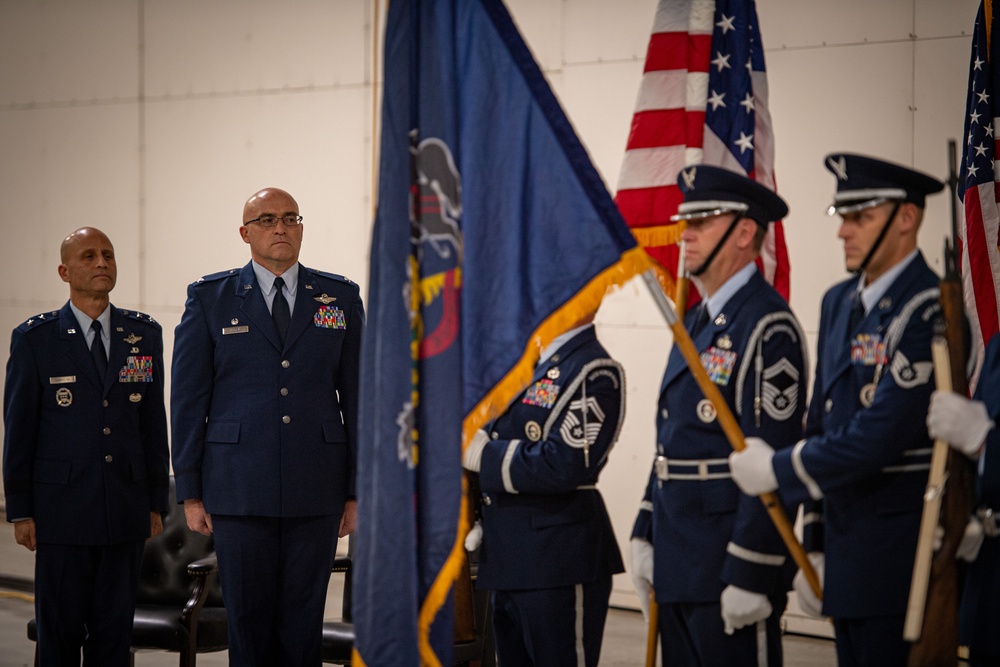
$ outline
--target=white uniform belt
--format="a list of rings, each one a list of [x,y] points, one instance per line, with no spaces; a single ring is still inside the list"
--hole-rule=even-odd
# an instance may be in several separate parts
[[[728,463],[728,459],[724,458],[714,459],[669,459],[664,456],[657,456],[654,465],[657,478],[662,481],[672,480],[685,481],[702,481],[724,479],[728,479],[732,477]]]

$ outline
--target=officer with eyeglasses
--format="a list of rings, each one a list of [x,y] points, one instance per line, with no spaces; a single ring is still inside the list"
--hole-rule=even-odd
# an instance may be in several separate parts
[[[287,191],[266,187],[245,202],[240,236],[250,247],[251,261],[243,267],[205,276],[189,286],[184,314],[175,332],[171,402],[174,466],[178,501],[183,503],[189,528],[215,538],[223,596],[229,620],[230,665],[320,665],[322,624],[327,588],[337,541],[354,530],[359,354],[364,315],[358,286],[344,277],[304,267],[298,261],[304,231],[298,205]]]

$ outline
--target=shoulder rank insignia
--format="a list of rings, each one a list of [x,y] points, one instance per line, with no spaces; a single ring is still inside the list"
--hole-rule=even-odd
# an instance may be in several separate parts
[[[927,383],[930,379],[933,372],[933,363],[929,361],[910,362],[902,352],[897,351],[893,358],[890,368],[893,377],[898,385],[905,389],[910,389]]]
[[[142,336],[137,336],[133,333],[131,331],[128,336],[122,340],[128,344],[133,345],[138,342],[142,340]]]
[[[315,301],[319,302],[325,305],[329,304],[336,300],[336,297],[331,297],[324,293],[320,295],[313,297]]]
[[[794,414],[798,399],[798,385],[799,373],[797,368],[787,358],[783,357],[779,361],[764,370],[760,379],[761,384],[762,406],[765,413],[776,421],[784,421],[788,419]]]

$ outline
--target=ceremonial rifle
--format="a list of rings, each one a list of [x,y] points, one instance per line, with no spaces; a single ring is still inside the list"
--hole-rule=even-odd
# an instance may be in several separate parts
[[[934,443],[930,474],[924,497],[924,504],[903,637],[913,643],[909,656],[909,667],[956,666],[958,646],[958,584],[956,554],[971,511],[972,472],[967,458],[949,447],[946,441],[939,439]],[[956,146],[953,140],[949,142],[949,188],[951,199],[952,240],[945,240],[945,274],[940,284],[941,317],[935,333],[933,352],[937,387],[939,391],[954,391],[964,396],[968,395],[966,372],[968,356],[968,328],[964,313],[962,284],[958,271],[958,252]],[[940,549],[934,550],[934,533],[939,525],[944,529]]]

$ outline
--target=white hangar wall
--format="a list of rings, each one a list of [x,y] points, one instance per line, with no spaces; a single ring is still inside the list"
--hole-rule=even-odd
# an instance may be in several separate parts
[[[0,0],[0,199],[4,202],[0,344],[7,350],[11,330],[30,315],[60,307],[68,294],[56,271],[59,242],[72,229],[91,224],[108,232],[118,252],[119,280],[114,303],[153,314],[163,325],[168,357],[188,283],[206,273],[242,265],[249,254],[237,235],[243,201],[258,188],[273,184],[293,192],[305,217],[304,263],[345,274],[361,284],[365,295],[373,204],[373,140],[379,89],[373,51],[386,3],[373,0],[238,0],[153,2],[145,0]],[[792,303],[814,347],[820,298],[826,287],[845,276],[835,222],[824,215],[834,186],[821,161],[826,152],[849,150],[885,157],[945,177],[946,139],[961,137],[975,0],[840,0],[759,0],[758,9],[767,62],[775,134],[777,186],[792,208],[785,225],[792,268]],[[510,0],[509,8],[611,191],[618,177],[656,0]],[[600,483],[627,561],[628,537],[654,450],[654,405],[671,337],[640,283],[635,281],[608,297],[598,316],[599,333],[609,350],[625,365],[628,378],[628,420]],[[934,267],[941,269],[941,248],[948,224],[947,199],[931,198],[920,244]],[[634,606],[635,597],[624,574],[616,579],[612,603]]]

